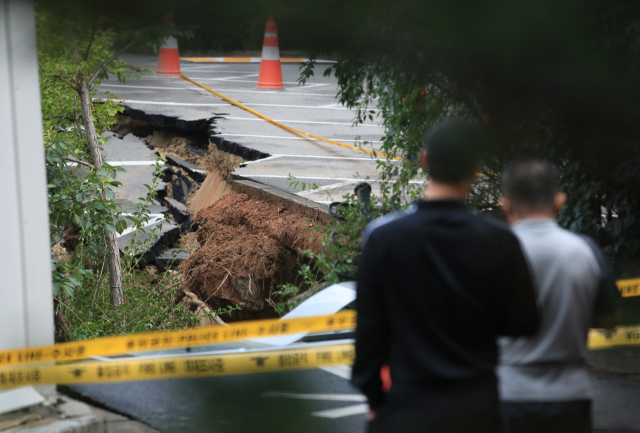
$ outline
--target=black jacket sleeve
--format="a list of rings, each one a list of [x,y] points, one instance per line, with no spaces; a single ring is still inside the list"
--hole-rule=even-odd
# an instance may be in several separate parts
[[[390,337],[391,332],[382,289],[377,273],[381,267],[382,247],[377,240],[374,232],[367,242],[361,257],[358,273],[356,306],[357,310],[357,321],[355,345],[356,356],[352,372],[352,383],[363,392],[368,399],[370,407],[373,411],[381,406],[384,400],[380,372],[382,365],[386,363],[388,358]]]
[[[502,294],[504,302],[503,306],[504,310],[500,334],[504,336],[516,337],[533,335],[538,329],[540,325],[539,309],[537,303],[537,292],[530,268],[516,236],[510,233],[505,240],[506,260],[502,274]]]

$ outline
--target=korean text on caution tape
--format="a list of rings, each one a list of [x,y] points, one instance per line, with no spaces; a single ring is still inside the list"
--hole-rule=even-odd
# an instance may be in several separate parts
[[[215,326],[211,327],[161,332],[136,334],[65,343],[47,346],[8,350],[0,350],[0,367],[15,365],[78,360],[95,356],[112,356],[143,351],[158,350],[206,345],[255,338],[271,337],[304,332],[319,332],[345,330],[355,328],[356,316],[354,311],[346,311],[327,316],[320,316],[281,320],[277,319],[241,322],[225,327]]]
[[[640,296],[640,278],[635,279],[629,279],[615,281],[621,293],[622,297],[627,297]]]
[[[640,345],[640,327],[620,327],[609,330],[603,329],[591,329],[589,332],[588,343],[587,345],[589,350],[602,349],[619,346]]]
[[[12,367],[0,369],[0,389],[12,388],[29,385],[59,384],[100,383],[180,378],[219,376],[306,369],[327,365],[342,364],[353,364],[355,353],[353,345],[349,344],[332,345],[282,350],[229,354],[132,359],[113,361],[95,361],[51,366],[31,367]]]

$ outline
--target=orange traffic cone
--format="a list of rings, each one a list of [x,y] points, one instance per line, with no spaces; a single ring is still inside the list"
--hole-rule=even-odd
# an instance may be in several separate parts
[[[176,38],[171,34],[166,40],[163,46],[159,50],[157,73],[162,75],[173,76],[181,76],[178,44]],[[173,14],[168,13],[165,17],[165,23],[174,26]]]
[[[273,18],[269,18],[266,27],[258,81],[257,88],[268,89],[284,89],[278,43],[277,28]]]

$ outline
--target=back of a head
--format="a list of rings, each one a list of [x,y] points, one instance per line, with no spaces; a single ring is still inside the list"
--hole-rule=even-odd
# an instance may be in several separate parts
[[[462,181],[475,173],[485,150],[486,142],[484,135],[479,125],[461,120],[450,120],[434,127],[429,133],[426,140],[427,159],[428,171],[431,179],[439,183],[454,184]]]
[[[559,189],[559,174],[556,168],[548,162],[541,160],[527,160],[513,163],[507,167],[502,176],[502,191],[504,195],[511,203],[514,209],[519,213],[534,213],[550,211],[554,209],[555,200],[555,196]]]

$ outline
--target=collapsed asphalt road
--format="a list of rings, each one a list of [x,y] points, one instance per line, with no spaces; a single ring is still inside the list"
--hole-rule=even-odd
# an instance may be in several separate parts
[[[98,95],[107,90],[121,97],[125,106],[143,112],[148,116],[158,115],[172,117],[183,122],[191,122],[212,120],[211,140],[222,150],[237,154],[251,161],[236,169],[233,174],[301,195],[316,202],[325,203],[340,199],[344,193],[352,193],[354,185],[365,178],[377,179],[376,160],[369,155],[292,134],[224,101],[180,78],[158,76],[153,73],[123,84],[114,78],[102,81]],[[184,74],[282,123],[316,135],[350,144],[366,141],[375,149],[380,148],[383,129],[379,119],[353,127],[354,113],[336,102],[337,83],[336,79],[321,76],[326,65],[318,65],[316,73],[304,86],[297,86],[299,64],[282,64],[285,90],[279,91],[256,90],[259,63],[219,64],[201,64],[182,62],[181,67]],[[155,67],[158,59],[152,56],[124,56],[125,60],[136,65]],[[315,192],[302,191],[302,185],[290,185],[289,175],[322,188]]]

